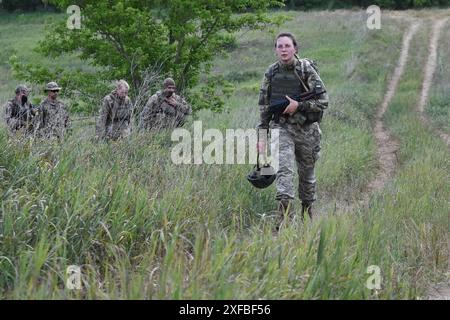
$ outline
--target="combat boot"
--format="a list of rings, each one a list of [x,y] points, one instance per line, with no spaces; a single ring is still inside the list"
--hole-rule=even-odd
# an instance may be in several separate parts
[[[286,216],[287,220],[291,220],[294,212],[293,207],[293,201],[292,201],[288,199],[281,199],[278,203],[278,211],[277,209],[278,214],[277,225],[276,230],[278,231],[281,227],[281,226],[285,221]]]
[[[314,211],[312,207],[312,202],[302,202],[302,220],[304,220],[304,215],[306,211],[312,221],[314,215]]]

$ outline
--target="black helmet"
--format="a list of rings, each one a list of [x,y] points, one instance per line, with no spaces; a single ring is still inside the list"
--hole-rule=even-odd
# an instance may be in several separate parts
[[[255,187],[260,189],[265,188],[271,185],[274,181],[276,177],[276,174],[274,169],[268,164],[264,164],[261,168],[258,163],[253,169],[247,176],[247,180]]]

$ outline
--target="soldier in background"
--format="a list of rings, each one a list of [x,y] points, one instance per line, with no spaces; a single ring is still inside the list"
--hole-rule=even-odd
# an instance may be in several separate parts
[[[16,96],[12,99],[7,102],[5,106],[5,119],[9,129],[12,133],[21,132],[28,134],[33,132],[32,120],[36,113],[36,108],[34,108],[28,99],[29,89],[24,85],[19,85],[15,91]]]
[[[109,139],[116,140],[128,136],[131,132],[131,124],[133,108],[130,98],[128,97],[129,85],[125,80],[118,80],[115,90],[108,95],[104,97],[96,129],[97,133],[97,137],[104,139]]]
[[[183,126],[188,115],[192,113],[192,108],[183,98],[175,93],[176,89],[174,79],[168,78],[163,81],[163,90],[157,92],[152,96],[149,99],[140,116],[139,127],[141,129],[153,129],[174,128]]]
[[[62,102],[58,100],[58,95],[61,89],[56,82],[51,82],[46,85],[45,90],[48,96],[41,103],[38,108],[38,112],[35,118],[34,125],[34,132],[37,137],[48,138],[57,138],[59,139],[63,137],[70,125],[69,118],[69,114]]]

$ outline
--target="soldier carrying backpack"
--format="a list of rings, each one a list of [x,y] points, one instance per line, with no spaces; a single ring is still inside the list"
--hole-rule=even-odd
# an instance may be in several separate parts
[[[295,37],[290,33],[281,33],[276,37],[275,48],[279,60],[267,69],[261,86],[259,99],[260,117],[260,122],[257,128],[260,132],[265,132],[269,129],[279,129],[278,141],[279,145],[279,168],[276,174],[276,200],[278,200],[278,211],[282,222],[285,215],[292,217],[293,213],[292,201],[294,197],[294,162],[296,163],[299,176],[299,196],[302,202],[302,220],[305,212],[312,218],[313,214],[312,204],[316,199],[316,189],[315,164],[319,157],[321,134],[319,123],[323,114],[323,110],[328,107],[328,95],[314,63],[308,59],[297,59],[298,46]],[[287,99],[287,106],[279,117],[274,117],[273,111],[270,107],[280,102],[281,99]],[[259,134],[257,149],[260,154],[264,153],[267,146],[267,134]],[[308,92],[316,92],[317,94],[306,99],[297,101],[293,98]]]

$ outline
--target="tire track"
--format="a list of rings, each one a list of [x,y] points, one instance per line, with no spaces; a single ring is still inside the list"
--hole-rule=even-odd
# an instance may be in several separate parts
[[[364,203],[367,203],[369,197],[372,193],[382,189],[390,178],[391,179],[394,174],[396,166],[396,153],[399,148],[399,143],[391,135],[388,130],[384,127],[383,122],[384,115],[388,108],[396,92],[400,80],[403,74],[409,55],[410,43],[414,35],[418,30],[421,23],[419,22],[413,22],[405,33],[403,39],[400,57],[393,75],[390,81],[382,103],[376,114],[376,119],[374,129],[374,133],[377,145],[377,155],[379,171],[375,179],[370,182],[368,186],[368,191],[365,195]]]
[[[369,207],[370,197],[373,193],[382,189],[393,176],[396,168],[396,153],[399,148],[399,143],[390,134],[388,130],[384,127],[383,122],[384,115],[388,108],[396,92],[399,83],[404,71],[409,55],[410,44],[413,37],[421,25],[419,20],[408,17],[401,17],[402,20],[411,21],[410,25],[403,35],[402,44],[400,52],[400,56],[395,69],[388,84],[383,100],[376,113],[373,133],[375,137],[377,148],[376,154],[378,165],[378,170],[374,179],[367,184],[366,191],[357,199],[353,199],[350,201],[335,201],[335,205],[333,211],[333,215],[337,212],[353,212],[358,208]]]
[[[450,285],[446,284],[441,284],[443,285],[438,285],[430,289],[427,296],[427,300],[450,300]]]
[[[427,103],[429,99],[429,93],[433,79],[434,74],[437,66],[437,52],[440,35],[442,29],[449,18],[445,18],[434,21],[432,25],[432,30],[431,37],[428,48],[428,53],[429,53],[427,62],[424,68],[424,79],[422,85],[422,89],[419,102],[417,106],[417,111],[419,112],[421,121],[427,126],[430,126],[430,121],[425,113],[425,108]],[[437,135],[450,147],[450,138],[449,134],[445,133],[441,130],[435,129]]]

